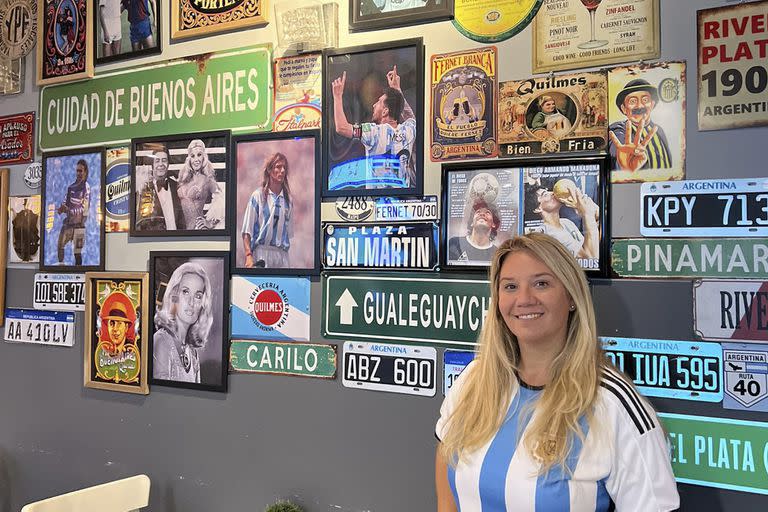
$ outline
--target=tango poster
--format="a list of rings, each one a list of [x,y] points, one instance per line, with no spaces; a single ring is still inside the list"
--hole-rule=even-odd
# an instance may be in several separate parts
[[[613,68],[608,72],[609,90],[608,104],[610,169],[611,183],[621,183],[682,180],[685,176],[685,114],[686,98],[685,94],[686,72],[686,62],[660,62],[652,64],[643,64]]]
[[[497,90],[497,50],[494,45],[478,49],[444,54],[432,55],[430,63],[431,88],[430,133],[430,152],[432,161],[441,161],[457,159],[496,157],[498,152],[496,130]]]

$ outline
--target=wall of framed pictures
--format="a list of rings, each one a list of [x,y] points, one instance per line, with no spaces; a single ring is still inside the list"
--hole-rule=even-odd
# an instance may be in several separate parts
[[[151,45],[132,47],[129,21],[122,19],[122,45],[88,46],[95,63],[94,79],[81,84],[107,83],[100,105],[102,117],[109,103],[107,92],[135,78],[139,99],[158,82],[159,102],[175,81],[205,76],[178,100],[195,97],[200,115],[174,117],[174,104],[153,119],[151,97],[145,112],[131,112],[130,87],[122,115],[112,110],[113,125],[87,128],[78,103],[82,129],[57,134],[56,117],[33,160],[65,171],[31,189],[27,163],[10,165],[10,196],[42,195],[39,256],[42,268],[56,273],[60,254],[65,265],[103,272],[102,298],[92,301],[90,312],[75,314],[75,347],[54,348],[0,342],[0,403],[13,413],[13,421],[0,422],[0,510],[18,510],[25,502],[145,471],[153,481],[150,508],[191,511],[260,509],[280,498],[292,498],[310,510],[434,510],[434,425],[443,396],[401,396],[359,391],[342,385],[342,361],[353,325],[344,324],[344,310],[350,298],[362,306],[368,279],[387,276],[391,295],[409,287],[447,298],[455,291],[484,304],[484,252],[463,247],[468,215],[498,216],[498,239],[529,230],[546,230],[539,197],[578,188],[596,221],[587,223],[572,205],[561,209],[586,239],[597,233],[592,253],[581,252],[585,268],[594,271],[591,281],[601,335],[629,338],[693,340],[693,298],[689,280],[608,279],[611,239],[640,239],[642,198],[636,172],[627,170],[611,184],[609,157],[563,155],[572,143],[598,149],[627,143],[620,130],[614,143],[607,136],[610,110],[626,125],[622,101],[631,88],[651,90],[635,80],[635,70],[656,61],[623,60],[615,88],[594,58],[621,35],[609,26],[579,26],[579,33],[553,34],[551,39],[595,47],[553,77],[570,77],[561,85],[534,69],[555,67],[565,47],[552,47],[546,61],[533,61],[533,24],[505,40],[495,42],[494,78],[476,77],[499,86],[497,111],[485,116],[459,74],[431,75],[430,56],[477,55],[487,46],[465,37],[446,17],[445,8],[455,2],[413,2],[412,16],[377,11],[373,0],[360,1],[356,14],[344,0],[338,8],[338,48],[300,64],[320,62],[334,69],[330,75],[304,70],[312,78],[279,91],[311,125],[294,124],[300,129],[318,128],[312,113],[325,108],[323,130],[282,133],[247,133],[247,118],[239,108],[257,95],[272,99],[270,88],[249,87],[247,62],[257,61],[259,75],[275,70],[267,57],[237,55],[244,45],[278,44],[274,5],[292,0],[235,2],[264,8],[241,26],[184,33],[170,26],[183,1],[155,0],[160,26]],[[696,36],[695,10],[731,5],[722,0],[659,2],[661,62],[687,62],[685,70],[664,65],[658,72],[677,73],[654,78],[659,101],[679,122],[664,135],[687,180],[762,176],[767,126],[702,132],[697,130]],[[109,387],[83,356],[85,337],[95,349],[111,342],[95,335],[101,324],[122,315],[134,323],[165,308],[163,291],[179,268],[202,267],[206,276],[188,284],[200,302],[208,289],[221,289],[230,274],[240,276],[232,297],[211,293],[211,344],[199,351],[199,360],[168,347],[170,365],[153,365],[153,351],[172,336],[148,321],[137,364],[143,375]],[[402,162],[383,162],[376,178],[367,180],[368,193],[350,201],[330,189],[344,184],[344,166],[368,157],[365,146],[352,144],[333,116],[335,81],[345,76],[343,104],[352,126],[372,113],[395,72],[419,128],[412,174],[390,171]],[[262,170],[269,155],[284,154],[291,182],[292,244],[257,254],[259,186],[270,177]],[[65,223],[66,215],[54,213],[48,227],[46,195],[57,210],[75,181],[79,159],[103,170],[100,196],[81,227]],[[156,165],[178,174],[203,146],[210,168],[195,167],[183,196],[206,195],[174,209],[173,227],[152,208],[161,204],[160,187],[143,190]],[[259,301],[260,315],[233,314],[243,326],[256,325],[270,334],[269,348],[253,345],[239,364],[254,373],[226,373],[227,302],[252,307]],[[445,75],[454,87],[435,102],[445,133],[481,134],[473,159],[434,159],[430,147],[432,89]],[[0,116],[37,111],[37,131],[49,129],[39,99],[63,102],[70,90],[37,87],[34,51],[26,59],[22,95],[0,96]],[[682,483],[679,487],[684,505],[689,509],[756,510],[764,506],[765,495]],[[717,403],[653,397],[653,403],[661,412],[767,422],[764,411],[727,411]],[[30,308],[37,264],[8,257],[4,301],[9,308]],[[312,344],[334,343],[336,379],[287,377],[307,372]],[[423,241],[426,258],[414,266],[393,263],[391,248],[407,240]],[[584,2],[562,2],[548,11],[544,0],[539,11],[562,17],[538,24],[553,31],[571,8],[587,24],[591,15]],[[443,361],[446,345],[469,348],[473,323],[448,335],[435,333],[438,360]],[[361,355],[386,336],[426,338],[375,325],[352,349]],[[304,347],[281,376],[275,355],[282,353],[290,328]],[[140,295],[120,294],[119,272],[148,273]],[[400,186],[420,196],[378,197],[378,179],[400,179]],[[375,272],[354,268],[376,242]],[[270,308],[273,296],[290,297],[291,316]],[[122,171],[135,165],[145,180],[131,185]],[[545,95],[552,101],[559,125],[544,118]],[[119,360],[104,358],[104,367],[132,363],[130,349]],[[347,249],[339,260],[341,244],[360,244],[360,260]],[[328,244],[335,244],[333,273],[320,275],[329,266]],[[271,102],[253,123],[259,125],[275,111]],[[186,366],[196,369],[200,379],[179,378]],[[484,140],[491,140],[493,157],[480,157]],[[83,28],[103,35],[104,28],[96,19]],[[472,130],[447,129],[460,117]],[[568,123],[572,137],[551,137]],[[645,54],[657,54],[654,32]],[[387,239],[374,230],[396,226]],[[538,156],[557,147],[558,158]],[[283,57],[284,49],[274,47],[271,57]],[[116,390],[125,385],[137,388],[128,394]],[[301,283],[285,284],[291,276],[301,276]],[[498,125],[484,130],[483,118]],[[183,59],[210,53],[216,58]]]

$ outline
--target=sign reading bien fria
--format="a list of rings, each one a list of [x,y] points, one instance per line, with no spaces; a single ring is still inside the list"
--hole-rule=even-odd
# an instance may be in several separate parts
[[[231,129],[236,132],[265,130],[270,127],[272,103],[270,91],[271,75],[271,45],[262,45],[233,50],[204,54],[102,74],[89,80],[43,87],[40,97],[39,146],[42,150],[60,149],[125,142],[133,138],[139,125],[142,136],[158,136],[198,131]]]

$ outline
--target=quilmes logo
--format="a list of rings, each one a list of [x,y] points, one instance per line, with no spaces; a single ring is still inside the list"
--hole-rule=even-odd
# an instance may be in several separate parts
[[[287,294],[276,283],[266,282],[257,286],[251,294],[249,298],[250,315],[253,323],[260,329],[267,332],[276,330],[284,326],[286,322],[290,308],[288,301]]]
[[[130,165],[126,163],[116,163],[108,169],[106,175],[105,198],[105,204],[107,212],[114,217],[125,218],[129,217],[130,181]]]

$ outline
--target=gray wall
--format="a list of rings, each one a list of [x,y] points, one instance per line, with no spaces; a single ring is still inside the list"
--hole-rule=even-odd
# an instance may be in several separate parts
[[[152,481],[151,510],[202,512],[218,510],[259,510],[279,497],[293,498],[311,511],[355,512],[360,511],[392,512],[433,510],[433,427],[442,396],[433,399],[351,390],[334,381],[251,375],[231,375],[227,395],[156,387],[145,397],[82,388],[82,315],[78,315],[76,345],[73,349],[0,343],[0,512],[19,509],[25,503],[78,488],[139,473],[147,473]],[[695,9],[724,4],[713,0],[662,0],[662,58],[689,60],[687,174],[689,179],[766,176],[763,148],[768,137],[768,128],[698,133],[696,126],[695,62],[696,58]],[[601,335],[683,339],[692,338],[692,295],[690,281],[621,281],[596,281],[594,289]],[[479,46],[460,35],[448,23],[353,35],[346,34],[346,1],[340,10],[341,46],[424,35],[428,54]],[[684,510],[768,510],[768,497],[681,484]],[[170,248],[164,243],[129,240],[125,234],[107,235],[107,269],[112,270],[145,270],[148,251]],[[613,236],[639,235],[639,185],[620,185],[612,190]],[[500,79],[509,80],[530,75],[530,29],[500,45]],[[670,400],[654,400],[660,411],[767,421],[766,414],[723,411],[720,405]],[[163,59],[244,44],[242,32],[169,47],[166,33]],[[6,296],[9,307],[30,307],[33,270],[9,267]],[[0,115],[36,109],[38,90],[33,84],[34,60],[29,58],[25,95],[0,99]],[[320,341],[320,283],[312,283],[313,341]],[[425,193],[439,193],[439,165],[426,163]],[[227,242],[173,242],[179,249],[225,249]],[[276,39],[273,25],[248,33],[249,44]],[[13,167],[11,194],[28,193],[21,178],[24,166]]]

